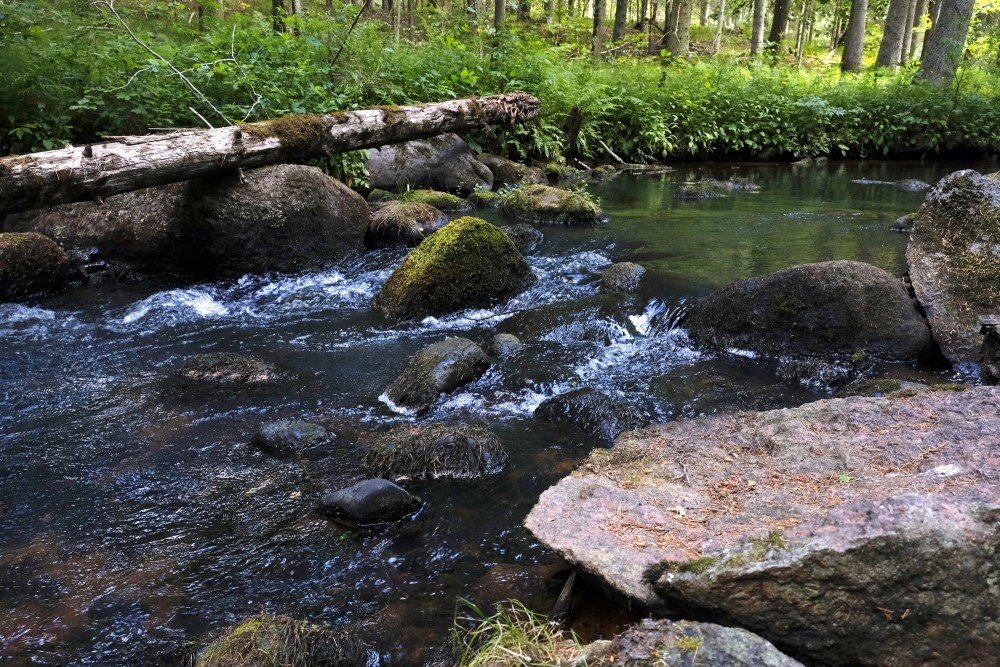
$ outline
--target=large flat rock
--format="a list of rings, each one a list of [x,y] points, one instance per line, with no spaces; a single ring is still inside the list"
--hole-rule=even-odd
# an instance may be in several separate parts
[[[622,435],[611,450],[596,450],[577,470],[544,493],[524,523],[541,541],[618,592],[659,613],[694,613],[756,632],[799,660],[824,664],[933,665],[990,665],[1000,640],[1000,416],[1000,389],[991,387],[896,392],[885,398],[830,399],[791,409],[757,413],[744,412],[676,422]]]

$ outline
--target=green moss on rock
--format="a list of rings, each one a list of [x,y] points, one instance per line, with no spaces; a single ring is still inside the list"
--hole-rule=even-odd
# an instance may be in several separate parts
[[[208,646],[195,660],[196,667],[356,667],[367,663],[367,649],[363,644],[342,630],[312,624],[283,616],[260,614],[246,619]]]
[[[455,195],[443,192],[432,190],[411,190],[404,193],[400,196],[400,200],[407,202],[416,202],[429,205],[446,212],[464,212],[472,210],[472,205],[467,201]]]
[[[606,222],[607,218],[599,206],[587,196],[567,190],[538,184],[523,186],[509,192],[501,198],[500,207],[502,212],[516,218],[538,223],[571,225],[594,224]]]
[[[479,190],[470,194],[467,200],[474,208],[481,209],[490,209],[497,208],[500,203],[500,196],[497,192]]]
[[[391,317],[401,319],[419,318],[429,315],[438,316],[469,308],[488,307],[510,298],[536,281],[530,268],[511,240],[500,229],[479,218],[464,217],[453,221],[431,236],[406,257],[373,300],[372,305]]]
[[[41,293],[59,291],[65,288],[68,281],[70,267],[69,258],[56,242],[37,232],[25,233],[0,233],[0,301]]]

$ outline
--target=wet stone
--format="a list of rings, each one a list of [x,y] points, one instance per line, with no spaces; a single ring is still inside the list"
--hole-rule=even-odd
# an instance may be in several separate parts
[[[544,240],[544,236],[542,232],[524,223],[520,223],[516,225],[500,228],[513,242],[521,254],[526,256],[534,253]]]
[[[646,272],[646,268],[631,262],[621,262],[614,264],[602,272],[599,291],[603,293],[615,293],[630,294],[636,291],[643,276]]]
[[[235,353],[220,352],[193,355],[175,374],[183,379],[204,384],[232,386],[252,386],[269,384],[283,379],[284,375],[275,365],[252,356]]]
[[[420,500],[397,485],[385,479],[378,478],[360,481],[353,486],[327,493],[320,500],[319,512],[332,517],[344,519],[358,525],[395,521],[415,512],[422,504]]]
[[[625,431],[642,427],[648,423],[648,418],[639,410],[614,399],[607,395],[590,388],[584,388],[559,395],[542,402],[534,412],[535,417],[552,422],[562,422],[574,424],[588,434],[595,435],[607,440],[612,440]]]
[[[369,451],[364,458],[364,468],[370,475],[394,479],[476,478],[501,472],[507,460],[507,453],[500,438],[487,429],[477,426],[442,424],[432,424],[418,427],[400,426],[374,437]]]
[[[251,443],[255,446],[266,452],[279,455],[286,455],[296,453],[320,443],[327,438],[327,431],[321,425],[301,420],[282,420],[263,424]]]

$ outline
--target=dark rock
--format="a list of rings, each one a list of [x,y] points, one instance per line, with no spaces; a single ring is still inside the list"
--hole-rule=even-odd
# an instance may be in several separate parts
[[[933,186],[925,182],[914,179],[904,179],[895,182],[894,185],[903,190],[913,192],[921,192],[929,189]]]
[[[795,358],[853,354],[859,351],[889,359],[911,359],[928,351],[932,345],[928,328],[899,279],[874,266],[854,261],[834,261],[798,266],[775,274],[742,280],[719,290],[692,306],[684,323],[693,341],[718,349],[738,348],[775,356],[787,355]]]
[[[276,366],[253,356],[224,352],[198,354],[191,357],[182,368],[176,371],[176,375],[186,380],[206,384],[230,386],[251,386],[271,384],[284,378],[284,374]]]
[[[997,328],[1000,323],[1000,318],[992,318],[983,324],[981,331],[984,338],[980,352],[980,379],[984,384],[993,385],[1000,385],[1000,333]]]
[[[377,435],[364,459],[364,466],[370,475],[393,479],[460,478],[475,478],[500,472],[507,461],[507,455],[502,443],[496,435],[483,427],[440,424],[432,424],[419,427],[399,426],[386,433]]]
[[[411,190],[400,195],[401,201],[419,203],[424,204],[445,212],[466,212],[471,211],[473,207],[470,202],[455,195],[449,193],[432,190]]]
[[[725,180],[711,179],[702,179],[699,183],[707,187],[717,189],[715,190],[733,191],[756,192],[760,190],[759,186],[748,179],[739,177]]]
[[[70,258],[55,241],[39,233],[28,232],[26,233],[0,233],[0,300],[5,300],[45,293],[57,292],[66,288],[70,275]]]
[[[832,360],[815,358],[805,358],[799,359],[783,356],[778,359],[776,374],[779,378],[798,382],[806,386],[821,390],[825,390],[841,386],[851,381],[857,374],[859,370],[847,359]]]
[[[724,195],[713,188],[709,184],[702,182],[686,183],[678,185],[675,191],[675,196],[682,201],[699,201],[717,199],[724,197]]]
[[[520,223],[515,225],[502,227],[501,229],[513,242],[521,254],[527,256],[533,254],[538,248],[544,240],[544,234],[540,231],[524,223]]]
[[[640,411],[591,388],[584,388],[562,394],[543,401],[535,410],[534,417],[548,421],[570,423],[577,426],[587,433],[612,441],[623,432],[641,427],[649,423],[648,418]]]
[[[320,500],[320,512],[335,518],[342,518],[359,525],[395,521],[415,512],[422,504],[420,500],[392,482],[378,478],[364,480],[352,486],[325,494]]]
[[[390,317],[401,319],[421,318],[428,315],[439,316],[470,308],[483,308],[493,306],[519,293],[534,283],[535,278],[530,268],[511,240],[498,228],[480,219],[465,217],[451,222],[430,237],[407,256],[401,265],[393,273],[373,300],[372,305]]]
[[[917,299],[926,312],[934,338],[946,358],[954,364],[965,362],[978,363],[981,344],[980,316],[1000,313],[1000,177],[983,176],[972,170],[964,170],[945,176],[927,195],[914,222],[906,254],[910,277]]]
[[[427,139],[411,141],[370,150],[366,166],[373,187],[400,193],[410,188],[428,188],[467,195],[476,190],[491,190],[493,185],[493,175],[488,167],[477,160],[470,147],[459,136],[449,133]]]
[[[498,189],[506,187],[520,185],[524,183],[535,184],[547,184],[548,180],[543,170],[536,167],[530,167],[496,155],[488,154],[481,154],[477,159],[488,167],[493,175],[493,188]]]
[[[267,452],[279,455],[286,455],[296,453],[323,442],[327,437],[327,431],[321,425],[301,420],[282,420],[263,424],[250,443]]]
[[[631,294],[637,290],[642,277],[646,271],[644,267],[631,262],[619,262],[602,271],[599,291],[605,293],[614,293]]]
[[[460,387],[481,377],[491,365],[489,359],[479,346],[466,338],[450,338],[423,349],[410,359],[398,378],[386,389],[385,395],[394,406],[420,415],[429,411],[441,393],[449,393]]]
[[[412,202],[390,201],[378,209],[372,216],[365,239],[365,246],[371,248],[392,245],[402,245],[415,246],[420,244],[425,238],[448,222],[447,216],[441,211],[427,204]]]
[[[362,642],[351,635],[347,630],[317,625],[283,616],[260,614],[244,620],[200,652],[195,661],[195,667],[274,667],[278,665],[285,667],[358,667],[369,663],[368,649]]]
[[[892,231],[900,233],[909,233],[912,229],[913,223],[916,218],[916,213],[910,213],[896,219],[889,229]]]
[[[781,653],[769,642],[745,630],[706,623],[647,619],[614,638],[600,662],[588,664],[628,667],[660,667],[664,665],[680,667],[801,667],[801,663]]]
[[[178,271],[209,276],[233,276],[249,272],[292,271],[317,267],[361,250],[370,215],[367,205],[360,195],[314,168],[298,165],[275,165],[243,171],[245,184],[233,175],[173,184],[111,196],[102,203],[76,203],[10,217],[7,224],[22,229],[36,229],[56,238],[64,247],[88,249],[96,247],[109,259],[128,261],[146,273]]]
[[[508,358],[524,349],[524,345],[516,336],[506,333],[497,333],[490,341],[485,351],[491,355],[503,359]]]
[[[546,224],[580,225],[597,224],[607,222],[607,217],[596,203],[586,196],[566,190],[545,185],[526,185],[511,191],[502,198],[500,208],[503,213],[527,221]]]
[[[995,449],[1000,420],[1000,387],[941,387],[897,392],[888,397],[823,400],[791,409],[683,420],[624,434],[610,450],[595,449],[574,473],[544,493],[524,523],[542,543],[644,607],[666,614],[708,617],[755,632],[811,665],[994,665],[1000,598],[1000,508],[996,496],[1000,465]]]

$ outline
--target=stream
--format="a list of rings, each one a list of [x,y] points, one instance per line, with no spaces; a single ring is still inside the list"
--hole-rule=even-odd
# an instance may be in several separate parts
[[[520,524],[540,493],[570,471],[594,447],[610,445],[568,426],[535,421],[531,412],[545,399],[577,387],[594,386],[663,421],[731,410],[788,407],[830,396],[831,389],[778,378],[773,363],[741,355],[711,355],[692,347],[677,321],[684,304],[732,281],[808,262],[857,259],[902,275],[907,237],[887,230],[896,217],[917,210],[925,194],[852,181],[918,179],[931,183],[959,168],[995,171],[988,163],[846,162],[804,169],[783,165],[696,165],[658,176],[620,178],[587,186],[599,198],[611,222],[595,227],[542,227],[546,241],[528,261],[539,280],[529,291],[495,308],[398,325],[367,307],[406,250],[375,250],[323,271],[196,284],[164,279],[73,289],[60,296],[0,305],[0,663],[7,665],[176,665],[213,634],[247,615],[264,611],[335,624],[351,623],[374,648],[371,664],[420,665],[449,640],[456,615],[468,615],[467,599],[487,611],[494,602],[514,596],[548,613],[568,572],[564,562],[535,541]],[[358,482],[368,434],[414,420],[391,411],[378,397],[416,351],[447,336],[465,336],[483,345],[496,331],[515,333],[527,347],[438,405],[420,422],[447,419],[486,425],[501,437],[511,457],[504,473],[480,480],[434,480],[403,484],[426,503],[415,516],[397,524],[355,528],[325,519],[313,511],[319,494]],[[242,390],[192,387],[172,375],[189,356],[206,350],[255,354],[287,371],[290,381]],[[332,435],[331,442],[292,458],[268,457],[248,444],[263,422],[299,417],[322,424]],[[592,639],[631,619],[584,587],[569,622],[583,639]],[[687,179],[737,177],[757,182],[760,192],[733,192],[718,200],[681,203],[673,192]],[[636,295],[598,295],[599,273],[619,260],[636,262],[649,269]],[[925,383],[963,379],[956,370],[918,364],[879,365],[873,372]],[[513,224],[492,211],[478,214],[496,224]]]

